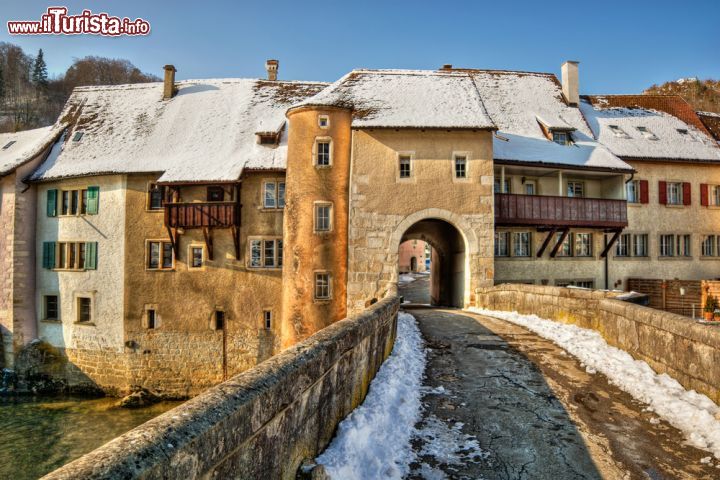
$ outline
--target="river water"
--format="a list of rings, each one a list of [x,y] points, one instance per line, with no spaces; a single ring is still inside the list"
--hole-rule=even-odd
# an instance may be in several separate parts
[[[143,409],[126,409],[115,406],[119,400],[112,398],[88,399],[65,397],[61,398],[34,398],[10,399],[0,398],[0,479],[24,480],[37,478],[75,459],[139,425],[180,404],[182,402],[162,402]]]

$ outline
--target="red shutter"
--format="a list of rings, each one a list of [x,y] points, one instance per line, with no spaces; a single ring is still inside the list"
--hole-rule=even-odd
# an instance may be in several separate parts
[[[664,181],[659,181],[659,203],[663,205],[667,205],[667,183]]]
[[[691,184],[688,182],[683,182],[683,204],[687,206],[691,205]]]
[[[709,205],[708,192],[708,185],[706,184],[700,184],[700,202],[702,206],[707,206]]]
[[[639,181],[640,189],[640,203],[644,204],[648,204],[649,202],[649,185],[647,180],[641,180]]]

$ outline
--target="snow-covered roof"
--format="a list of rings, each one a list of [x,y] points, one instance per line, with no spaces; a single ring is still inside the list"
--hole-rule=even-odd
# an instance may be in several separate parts
[[[22,131],[14,133],[6,133],[0,134],[0,176],[8,174],[15,169],[38,155],[52,142],[55,136],[59,134],[58,130],[51,126],[30,130]]]
[[[58,123],[70,126],[61,148],[54,148],[48,158],[32,176],[32,180],[47,180],[65,177],[115,173],[161,172],[160,182],[192,182],[237,181],[245,169],[284,169],[286,165],[287,135],[285,112],[289,106],[323,89],[327,83],[274,81],[251,79],[217,79],[213,80],[189,80],[176,83],[177,93],[171,100],[162,100],[163,83],[77,88],[70,97]],[[256,136],[257,132],[280,132],[279,145],[259,145]],[[74,141],[80,131],[84,132],[79,141]]]
[[[578,108],[567,105],[562,94],[561,86],[554,74],[544,73],[481,70],[468,70],[474,79],[477,89],[490,116],[499,129],[493,143],[493,155],[496,160],[537,163],[550,165],[633,171],[632,167],[614,155],[606,148],[595,141],[589,128]],[[549,130],[571,131],[572,144],[560,145],[548,139],[541,127],[541,123]]]
[[[358,128],[427,128],[460,129],[494,129],[495,125],[485,109],[470,74],[461,71],[401,70],[354,70],[316,95],[296,104],[293,108],[307,106],[333,106],[353,109],[352,126]]]
[[[656,109],[639,107],[633,103],[628,106],[619,106],[623,96],[594,96],[581,98],[580,107],[591,128],[596,139],[611,150],[615,155],[625,158],[635,158],[695,161],[720,161],[720,148],[704,131],[672,114]],[[687,111],[678,114],[687,115]],[[702,125],[698,119],[697,124]]]

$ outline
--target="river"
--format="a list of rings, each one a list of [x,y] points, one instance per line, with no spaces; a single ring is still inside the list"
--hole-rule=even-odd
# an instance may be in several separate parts
[[[180,404],[182,402],[162,402],[143,409],[125,409],[116,406],[118,400],[114,398],[89,399],[85,398],[64,397],[60,398],[24,398],[16,399],[0,398],[0,479],[24,480],[37,478],[75,459],[139,425]]]

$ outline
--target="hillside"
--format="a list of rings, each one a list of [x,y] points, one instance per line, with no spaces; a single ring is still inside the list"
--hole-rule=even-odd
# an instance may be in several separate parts
[[[720,80],[715,80],[711,79],[701,80],[694,78],[684,78],[674,81],[666,82],[660,85],[654,85],[644,91],[643,94],[676,94],[682,96],[686,101],[692,105],[695,110],[720,113]]]

